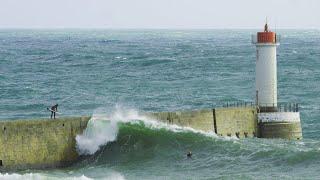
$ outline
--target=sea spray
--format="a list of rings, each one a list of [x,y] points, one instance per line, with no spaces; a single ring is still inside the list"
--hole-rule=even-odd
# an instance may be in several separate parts
[[[117,136],[118,130],[118,122],[126,122],[136,120],[144,120],[145,117],[138,115],[138,111],[132,110],[124,110],[120,106],[116,106],[116,110],[109,116],[104,114],[94,114],[88,123],[87,127],[82,135],[77,135],[76,137],[77,147],[77,151],[82,155],[91,155],[98,151],[100,147],[110,142],[115,141]]]
[[[117,135],[118,129],[116,122],[102,119],[91,118],[88,123],[87,127],[82,135],[78,135],[76,136],[77,148],[78,152],[82,155],[89,155],[93,154],[98,150],[100,146],[115,140]]]

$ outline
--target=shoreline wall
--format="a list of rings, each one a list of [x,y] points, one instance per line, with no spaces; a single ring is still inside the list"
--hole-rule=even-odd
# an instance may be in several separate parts
[[[76,150],[76,142],[75,138],[77,134],[81,134],[86,127],[90,117],[65,117],[67,118],[48,119],[26,120],[22,120],[0,121],[0,169],[14,169],[37,168],[57,167],[61,167],[69,165],[73,162],[78,159],[78,154]]]

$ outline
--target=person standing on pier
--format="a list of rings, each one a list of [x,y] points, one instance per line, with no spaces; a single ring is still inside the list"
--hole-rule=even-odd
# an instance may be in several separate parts
[[[55,120],[56,112],[58,111],[57,106],[58,108],[58,104],[55,104],[55,105],[50,108],[51,109],[47,108],[50,112],[51,110],[51,120],[53,116]]]

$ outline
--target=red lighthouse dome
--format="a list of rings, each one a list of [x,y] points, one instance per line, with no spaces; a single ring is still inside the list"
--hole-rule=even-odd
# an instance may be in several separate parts
[[[276,33],[272,32],[268,30],[268,26],[269,25],[265,24],[264,32],[258,32],[257,35],[257,43],[276,43],[277,41],[276,37]]]

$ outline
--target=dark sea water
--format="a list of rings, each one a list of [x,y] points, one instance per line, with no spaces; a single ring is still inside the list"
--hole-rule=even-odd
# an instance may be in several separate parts
[[[59,110],[62,116],[92,115],[101,122],[90,121],[87,131],[87,137],[78,138],[79,152],[86,155],[83,160],[68,168],[43,170],[27,170],[0,174],[0,179],[59,179],[63,178],[102,179],[288,179],[319,179],[320,165],[320,34],[320,30],[278,30],[282,37],[278,51],[278,102],[299,102],[304,137],[303,141],[291,141],[275,139],[242,139],[217,137],[213,134],[151,122],[137,114],[146,111],[169,111],[211,108],[228,101],[254,101],[255,71],[255,48],[251,43],[251,35],[258,30],[0,30],[0,120],[30,119],[49,116],[46,108],[55,103],[59,103]],[[91,138],[91,144],[81,144],[82,138]],[[192,159],[187,159],[185,155],[189,149],[194,154]],[[98,148],[89,153],[82,150],[89,146]]]

